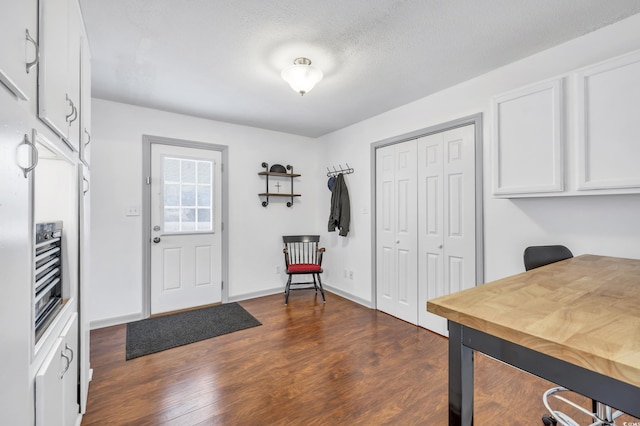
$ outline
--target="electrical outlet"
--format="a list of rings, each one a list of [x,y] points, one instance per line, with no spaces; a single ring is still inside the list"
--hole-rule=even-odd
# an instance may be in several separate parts
[[[276,266],[275,268],[275,272],[276,274],[280,274],[281,272],[281,266]]]
[[[353,275],[354,275],[352,270],[349,270],[349,279],[353,280]]]
[[[131,206],[126,209],[126,216],[140,216],[140,208],[137,206]]]
[[[343,271],[344,278],[348,278],[348,270],[345,268]]]

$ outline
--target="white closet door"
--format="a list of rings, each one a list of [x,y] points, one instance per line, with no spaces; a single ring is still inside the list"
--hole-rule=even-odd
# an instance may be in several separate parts
[[[377,308],[382,311],[411,323],[417,324],[418,308],[417,301],[417,220],[416,173],[416,140],[381,148],[376,150],[376,211],[377,259],[376,263],[377,287]]]
[[[475,247],[475,133],[474,124],[454,129],[424,137],[418,140],[418,223],[419,271],[418,300],[419,325],[443,335],[448,335],[445,319],[427,312],[426,307],[427,300],[475,286],[476,282]]]

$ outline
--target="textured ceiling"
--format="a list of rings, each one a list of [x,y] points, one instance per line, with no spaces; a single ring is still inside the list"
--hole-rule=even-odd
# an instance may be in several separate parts
[[[92,53],[92,88],[94,97],[228,122],[314,137],[339,129],[420,98],[640,12],[640,0],[271,0],[80,0]],[[324,79],[303,98],[280,79],[280,71],[301,56],[308,57],[324,74]]]

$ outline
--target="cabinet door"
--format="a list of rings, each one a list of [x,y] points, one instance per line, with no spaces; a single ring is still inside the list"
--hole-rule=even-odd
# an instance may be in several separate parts
[[[634,188],[640,188],[640,168],[637,163],[640,153],[640,146],[638,142],[640,109],[640,50],[586,68],[576,72],[577,87],[578,173],[578,190],[585,191],[592,190],[625,189],[629,192],[638,192]]]
[[[63,341],[60,355],[64,362],[63,369],[61,373],[63,401],[63,416],[65,425],[75,425],[79,412],[78,397],[78,316],[75,312],[65,326],[60,336]]]
[[[564,170],[563,89],[562,78],[536,84],[501,95],[493,99],[493,113],[494,117],[493,136],[493,191],[496,196],[508,196],[541,193],[560,192],[564,190]]]
[[[85,413],[88,394],[89,381],[91,376],[90,365],[90,322],[88,312],[89,298],[88,300],[90,255],[90,177],[88,168],[80,164],[80,183],[79,187],[81,188],[79,204],[80,210],[80,272],[79,295],[79,330],[80,334],[79,341],[80,404],[81,412]]]
[[[46,357],[36,376],[36,426],[76,425],[79,412],[77,400],[78,368],[77,354],[78,340],[78,316],[75,312],[65,325],[59,337]]]
[[[35,100],[37,70],[34,65],[37,57],[37,0],[22,0],[18,1],[4,2],[0,16],[0,37],[2,41],[0,55],[0,81],[17,97],[23,100]]]
[[[0,387],[0,423],[10,425],[33,424],[33,409],[31,385],[26,379],[30,373],[30,363],[28,355],[32,349],[30,330],[33,323],[31,275],[32,265],[32,244],[30,204],[32,173],[26,179],[21,168],[32,165],[34,151],[24,144],[25,134],[31,140],[31,119],[28,113],[10,93],[0,87],[0,218],[0,268],[2,274],[0,279],[3,295],[0,299],[0,322],[6,325],[0,329],[0,358],[2,362],[2,369],[0,373],[4,385]]]
[[[81,102],[80,107],[81,111],[80,115],[81,123],[80,156],[81,160],[88,166],[90,165],[91,141],[91,58],[89,46],[87,38],[83,36],[81,55]]]
[[[76,0],[69,0],[69,6],[68,35],[67,88],[68,98],[71,105],[71,116],[67,118],[68,128],[67,142],[76,152],[80,152],[80,143],[81,137],[80,133],[81,93],[80,85],[81,75],[81,54],[83,37],[81,36],[82,20],[80,9]]]
[[[70,119],[73,115],[72,101],[69,99],[67,74],[68,70],[68,52],[69,48],[68,37],[69,15],[68,0],[47,0],[40,3],[39,37],[40,51],[40,61],[38,77],[38,112],[40,119],[60,136],[66,139],[68,135],[68,116]]]
[[[62,389],[62,373],[66,365],[66,360],[60,355],[63,353],[64,341],[62,338],[57,338],[53,347],[45,359],[36,376],[36,426],[65,426],[63,409],[63,405],[64,397]]]

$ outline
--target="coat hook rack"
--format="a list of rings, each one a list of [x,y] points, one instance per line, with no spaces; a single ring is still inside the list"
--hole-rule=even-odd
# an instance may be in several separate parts
[[[337,176],[339,174],[349,174],[354,173],[354,169],[350,167],[349,166],[347,162],[346,164],[346,168],[342,168],[342,164],[339,164],[339,169],[336,169],[335,166],[332,166],[333,170],[329,169],[329,167],[327,167],[328,173],[327,172],[327,177]]]

